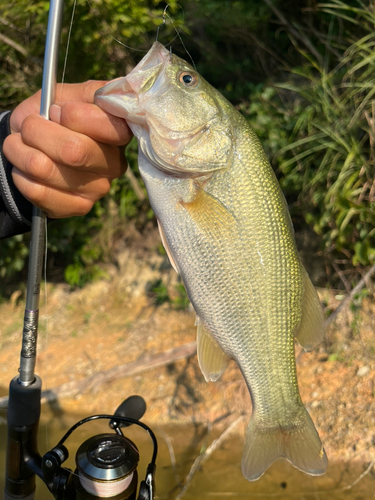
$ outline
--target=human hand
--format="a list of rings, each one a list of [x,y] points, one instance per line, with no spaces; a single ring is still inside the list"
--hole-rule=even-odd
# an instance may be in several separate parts
[[[50,121],[39,116],[41,91],[20,104],[12,113],[10,123],[12,133],[4,140],[3,151],[6,157],[14,166],[12,174],[14,182],[19,191],[32,203],[45,211],[50,218],[64,218],[88,213],[95,202],[108,192],[113,179],[124,174],[127,167],[124,151],[125,146],[130,142],[132,135],[125,121],[106,113],[93,103],[94,92],[108,82],[102,81],[90,81],[80,84],[70,84],[58,85],[56,91],[57,105],[50,106]]]

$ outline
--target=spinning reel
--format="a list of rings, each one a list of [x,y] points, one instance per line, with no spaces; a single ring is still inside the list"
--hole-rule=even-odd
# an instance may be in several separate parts
[[[36,474],[43,480],[56,500],[91,500],[103,498],[114,500],[154,500],[154,488],[155,464],[157,453],[157,440],[152,430],[145,424],[139,421],[146,409],[145,401],[139,396],[131,396],[123,402],[113,415],[94,415],[81,420],[71,427],[55,447],[41,457],[36,449],[37,422],[29,426],[18,426],[13,418],[15,409],[19,409],[21,398],[13,397],[21,392],[14,388],[11,383],[11,401],[16,401],[14,407],[10,406],[8,413],[8,432],[7,469],[5,493],[7,500],[19,498],[32,499],[34,495]],[[115,432],[99,434],[88,439],[79,447],[75,457],[76,467],[75,472],[62,466],[70,454],[64,444],[68,437],[79,427],[88,422],[100,419],[108,419],[110,428]],[[153,443],[153,451],[151,461],[148,466],[145,479],[141,481],[137,497],[139,451],[134,443],[124,435],[121,429],[134,424],[141,427],[148,432]]]

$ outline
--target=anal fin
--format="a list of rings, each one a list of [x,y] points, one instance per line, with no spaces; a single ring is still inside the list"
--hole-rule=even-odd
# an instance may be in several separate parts
[[[317,293],[307,273],[303,267],[302,269],[304,284],[304,291],[302,307],[302,316],[301,321],[295,336],[300,345],[307,351],[310,351],[324,340],[324,321],[323,310]]]
[[[214,382],[218,380],[227,367],[229,362],[229,358],[213,338],[211,334],[206,329],[198,317],[197,318],[197,323],[198,327],[197,332],[197,352],[199,365],[206,381],[210,381]]]

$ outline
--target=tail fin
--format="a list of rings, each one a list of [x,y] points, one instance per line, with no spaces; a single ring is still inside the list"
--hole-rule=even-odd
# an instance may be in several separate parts
[[[327,468],[328,462],[324,449],[314,425],[306,409],[301,417],[299,426],[291,429],[283,429],[279,427],[272,429],[261,429],[257,424],[256,420],[252,417],[249,423],[247,431],[245,447],[242,462],[242,472],[246,479],[250,481],[254,481],[258,479],[275,460],[281,457],[285,458],[296,468],[310,475],[320,475],[324,474]]]

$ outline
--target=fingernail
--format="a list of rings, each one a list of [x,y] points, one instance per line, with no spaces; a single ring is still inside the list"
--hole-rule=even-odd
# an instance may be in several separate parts
[[[60,123],[61,117],[61,107],[55,104],[52,104],[50,108],[50,120],[56,123]]]

